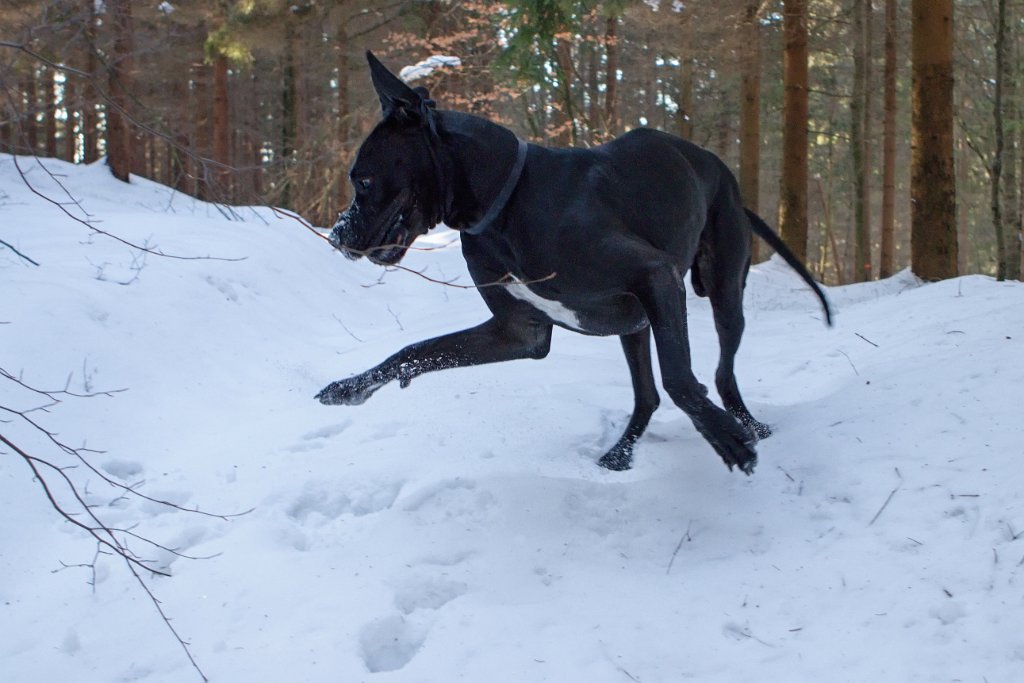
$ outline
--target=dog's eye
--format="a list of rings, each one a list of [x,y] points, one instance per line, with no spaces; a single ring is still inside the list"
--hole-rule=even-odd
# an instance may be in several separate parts
[[[356,184],[358,188],[364,191],[368,191],[372,185],[372,179],[368,177],[356,179]]]

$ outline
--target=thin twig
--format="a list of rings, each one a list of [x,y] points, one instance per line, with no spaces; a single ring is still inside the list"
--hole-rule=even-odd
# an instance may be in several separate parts
[[[0,245],[1,245],[9,249],[22,259],[37,267],[41,265],[40,264],[20,251],[9,243],[1,239],[0,240]]]
[[[900,487],[897,487],[892,490],[887,498],[881,507],[876,513],[869,523],[869,526],[873,525],[875,522],[881,515],[895,495]]]
[[[850,358],[850,356],[840,349],[839,351],[848,361],[857,376],[859,376],[859,372]]]
[[[859,333],[855,332],[854,334],[858,337],[875,347],[879,349],[879,345],[872,341],[868,339],[864,336]]]
[[[178,260],[210,260],[232,262],[244,261],[246,257],[237,257],[233,258],[209,256],[189,256],[167,253],[160,250],[136,244],[119,236],[99,228],[94,225],[91,219],[84,219],[76,215],[67,209],[64,202],[59,202],[36,188],[30,181],[19,163],[17,154],[12,156],[15,167],[24,183],[32,193],[49,203],[59,208],[65,215],[89,229],[94,233],[107,237],[134,249],[161,257]],[[33,155],[37,163],[64,192],[68,193],[67,189],[59,179],[43,165],[41,160]],[[84,212],[79,201],[75,198],[71,203],[77,206]]]
[[[692,520],[690,520],[686,530],[680,539],[671,557],[666,572],[667,576],[670,572],[675,560],[684,542],[693,541],[690,532],[692,525]]]
[[[396,263],[385,267],[389,270],[399,270],[415,275],[433,283],[461,289],[480,289],[496,286],[507,286],[513,284],[521,284],[526,285],[549,281],[557,277],[557,273],[553,272],[541,278],[520,281],[510,272],[493,282],[469,285],[457,284],[457,278],[450,280],[441,280],[430,277],[423,271],[416,270]],[[275,214],[293,219],[320,239],[330,244],[330,239],[315,228],[301,217],[291,212],[278,208],[270,207]],[[359,256],[369,256],[380,251],[384,251],[406,245],[396,244],[385,244],[364,250],[348,249],[348,253]],[[450,246],[446,245],[427,247],[404,247],[408,250],[423,251],[433,251]]]

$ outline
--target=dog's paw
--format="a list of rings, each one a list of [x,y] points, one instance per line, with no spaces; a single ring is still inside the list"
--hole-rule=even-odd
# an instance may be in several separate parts
[[[742,410],[729,410],[730,414],[751,432],[755,436],[758,441],[765,439],[771,436],[773,432],[770,426],[755,419],[749,412]]]
[[[316,394],[315,398],[325,405],[348,405],[353,406],[362,404],[378,389],[386,382],[380,381],[374,381],[364,374],[333,382]]]
[[[598,464],[604,468],[615,471],[622,471],[629,470],[631,466],[633,454],[631,446],[627,448],[617,445],[599,459]]]
[[[729,414],[723,411],[706,420],[697,428],[723,460],[730,470],[736,467],[749,476],[752,474],[757,464],[757,456],[754,446],[757,440],[755,436],[748,428],[732,418]]]

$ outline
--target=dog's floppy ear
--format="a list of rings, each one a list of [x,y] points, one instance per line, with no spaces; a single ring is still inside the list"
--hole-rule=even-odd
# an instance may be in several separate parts
[[[372,83],[380,99],[383,115],[386,117],[396,110],[405,110],[410,113],[418,114],[425,104],[420,93],[411,88],[391,72],[368,50],[366,56],[370,67]]]

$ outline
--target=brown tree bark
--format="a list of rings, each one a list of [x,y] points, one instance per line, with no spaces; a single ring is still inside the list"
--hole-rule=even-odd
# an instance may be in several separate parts
[[[36,117],[38,108],[38,95],[34,69],[30,69],[28,74],[22,80],[22,91],[25,105],[24,109],[26,113],[22,118],[21,127],[22,133],[16,143],[19,153],[26,153],[37,154],[39,150],[39,129]],[[27,143],[28,150],[23,149]]]
[[[131,85],[131,76],[133,52],[132,18],[130,0],[108,0],[107,6],[110,14],[113,36],[113,47],[108,68],[109,95],[111,102],[107,109],[107,163],[113,175],[121,181],[128,182],[132,166],[132,133],[130,123],[127,117],[130,106],[129,92]]]
[[[211,199],[210,183],[211,179],[210,170],[202,159],[211,157],[211,127],[209,87],[209,67],[204,63],[196,63],[191,66],[193,102],[195,157],[192,161],[192,167],[194,178],[194,195],[201,200]]]
[[[341,151],[340,157],[336,160],[340,167],[337,174],[336,195],[336,204],[340,209],[348,205],[350,198],[350,183],[347,172],[349,159],[348,150],[348,143],[351,132],[349,96],[350,83],[349,74],[350,63],[348,29],[346,22],[342,20],[337,29],[335,45],[337,70],[337,128],[336,133]]]
[[[958,274],[963,275],[969,274],[972,269],[971,257],[972,253],[972,242],[970,232],[970,222],[966,202],[957,202],[958,260]],[[966,135],[962,130],[957,132],[955,141],[956,149],[955,170],[957,187],[968,187],[970,167],[969,149],[966,139]],[[962,106],[969,106],[965,102]]]
[[[87,164],[95,162],[98,158],[98,116],[96,108],[98,104],[98,99],[95,86],[91,80],[86,80],[83,88],[81,109],[82,115],[81,124],[83,143],[82,161]],[[85,70],[94,80],[97,76],[96,39],[96,17],[94,0],[82,0],[86,6],[86,13],[87,19],[84,34],[86,44],[85,49]]]
[[[856,275],[860,281],[869,281],[873,279],[872,253],[871,186],[873,163],[873,128],[872,124],[873,96],[874,89],[872,61],[873,49],[873,0],[863,0],[864,4],[863,63],[864,99],[862,131],[863,135],[863,166],[861,194],[859,198],[863,219],[860,224],[860,232],[858,236],[858,271]]]
[[[576,109],[573,94],[573,83],[576,77],[572,53],[572,42],[566,37],[556,37],[555,60],[558,71],[558,96],[560,101],[556,109],[557,114],[554,119],[556,131],[554,138],[555,143],[561,146],[576,145],[578,141],[578,132],[575,119]]]
[[[912,269],[919,277],[930,281],[957,276],[956,194],[953,143],[953,0],[912,0],[912,57],[912,168],[911,191]]]
[[[605,139],[610,139],[617,135],[620,129],[620,124],[616,99],[617,97],[620,48],[617,34],[618,16],[612,13],[606,20],[605,35],[604,39],[606,54],[605,94],[604,109],[604,133]]]
[[[744,9],[744,22],[742,34],[744,39],[741,110],[740,155],[740,171],[739,178],[741,193],[745,206],[756,212],[759,208],[760,148],[761,141],[760,124],[760,99],[761,79],[759,2],[755,0],[746,2]],[[752,242],[752,262],[760,261],[761,241],[753,237]]]
[[[57,125],[55,99],[55,74],[52,68],[44,67],[42,74],[42,96],[40,100],[44,124],[45,157],[57,158]]]
[[[282,68],[283,74],[281,96],[282,117],[281,124],[281,153],[280,160],[286,170],[291,168],[298,143],[298,97],[295,48],[295,36],[296,28],[290,18],[284,21],[285,39]],[[293,194],[292,179],[286,177],[283,181],[280,201],[283,206],[291,209]]]
[[[953,81],[952,58],[953,34],[953,0],[914,0],[912,5],[913,21],[912,51],[913,77],[911,218],[912,222],[912,268],[916,274],[927,281],[957,276],[956,193],[953,157]]]
[[[590,43],[584,43],[581,48],[586,54],[585,74],[587,111],[586,116],[586,122],[587,144],[592,145],[598,144],[603,141],[603,134],[604,126],[602,125],[601,104],[602,99],[599,86],[598,61],[598,50],[597,45]]]
[[[807,199],[808,175],[808,58],[806,0],[784,0],[784,53],[783,66],[784,88],[783,127],[783,161],[780,196],[779,221],[781,236],[796,256],[802,261],[806,261],[808,242],[808,218]]]
[[[851,270],[854,281],[861,282],[871,280],[870,197],[870,172],[868,123],[870,115],[870,53],[869,34],[870,2],[866,0],[854,0],[853,42],[854,62],[853,90],[850,104],[851,124],[851,138],[850,147],[853,165],[854,189],[854,240],[853,264]]]
[[[218,54],[215,58],[213,64],[213,159],[218,165],[214,174],[216,195],[223,201],[230,201],[231,193],[231,130],[230,125],[228,61],[226,55]]]
[[[1006,54],[1006,0],[998,0],[997,7],[995,50],[995,59],[996,63],[994,85],[993,121],[994,147],[989,171],[990,183],[990,207],[997,248],[997,265],[996,278],[1001,281],[1006,279],[1007,249],[1006,239],[1002,214],[1001,187],[1004,152],[1005,128],[1003,118],[1003,97]]]
[[[4,152],[13,153],[14,149],[13,140],[13,127],[11,119],[11,112],[7,110],[0,110],[0,152]]]
[[[680,46],[679,50],[680,70],[678,87],[679,91],[679,107],[677,115],[677,131],[680,137],[690,140],[693,136],[693,59],[692,55],[693,43],[692,10],[688,7],[680,11]]]
[[[1002,184],[999,198],[1002,208],[1003,231],[1005,240],[1004,274],[1007,280],[1021,280],[1020,242],[1021,212],[1019,204],[1017,170],[1017,149],[1020,136],[1019,128],[1014,39],[1011,29],[1015,24],[1014,5],[1003,0],[999,0],[999,18],[1003,35],[1002,60],[997,78],[1002,83],[1002,106],[1001,125],[1003,132]]]
[[[63,126],[63,143],[62,158],[70,162],[75,162],[77,147],[76,118],[78,106],[77,90],[73,76],[69,76],[64,80],[62,102],[66,115]]]
[[[885,48],[884,93],[883,154],[883,185],[879,277],[884,278],[892,276],[895,271],[895,181],[896,159],[896,70],[897,64],[896,43],[898,27],[897,22],[897,0],[885,0]]]

